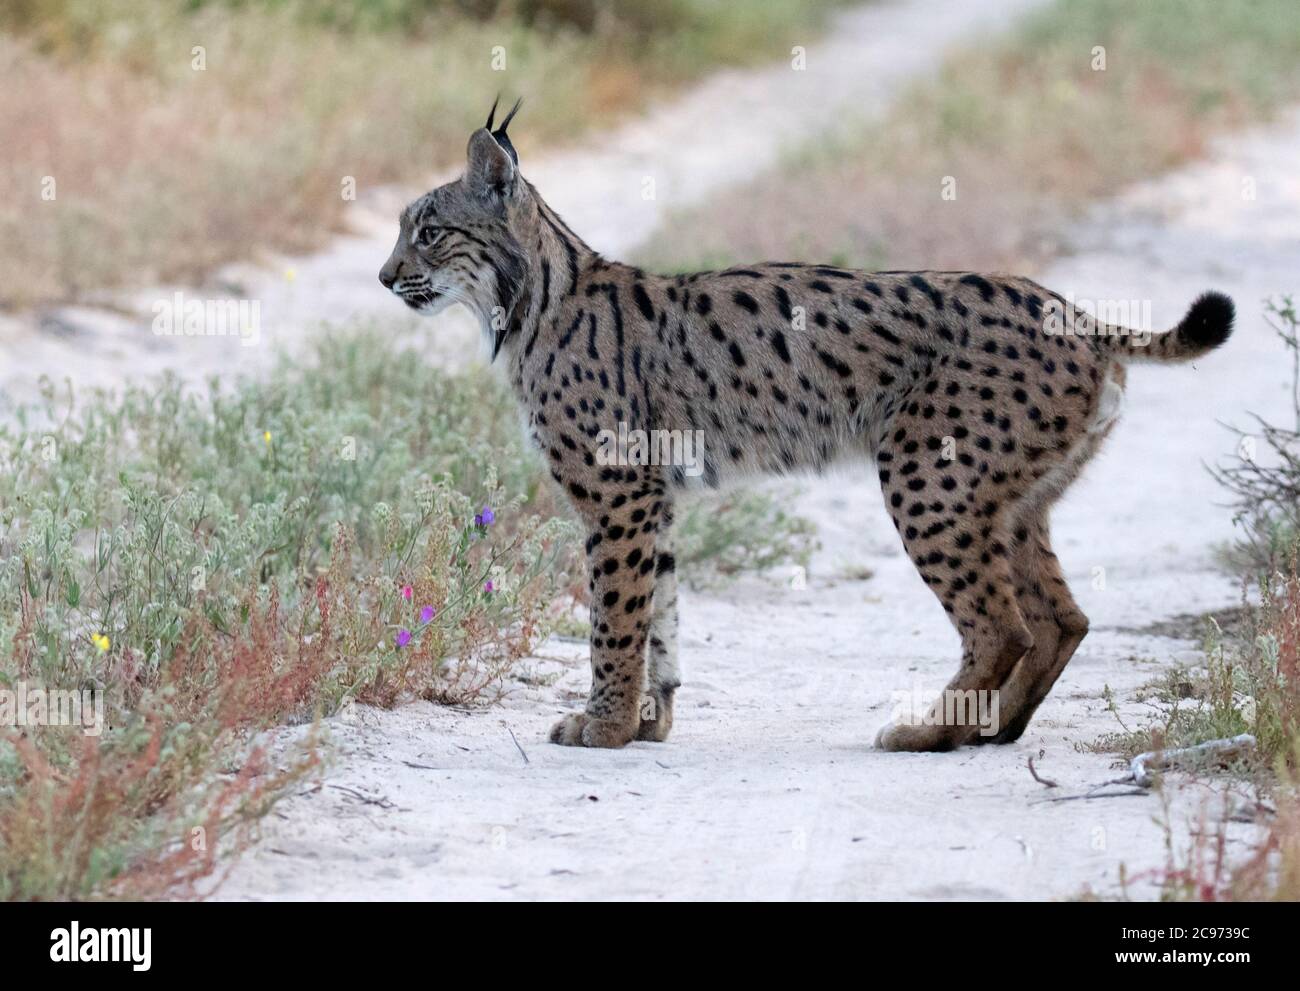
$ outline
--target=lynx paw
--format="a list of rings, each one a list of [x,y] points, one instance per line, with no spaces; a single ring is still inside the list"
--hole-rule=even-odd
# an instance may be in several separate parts
[[[891,723],[881,728],[876,737],[875,746],[879,749],[894,752],[934,752],[954,749],[961,741],[955,738],[950,727],[942,725],[932,725],[901,723]]]
[[[577,713],[565,717],[552,727],[549,738],[550,742],[566,746],[581,746],[599,748],[619,748],[630,742],[636,731],[636,726],[610,720],[593,717],[586,713]]]

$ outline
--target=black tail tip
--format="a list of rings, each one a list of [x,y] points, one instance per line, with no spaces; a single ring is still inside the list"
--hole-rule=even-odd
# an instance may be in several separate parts
[[[1232,332],[1235,316],[1235,307],[1230,297],[1220,292],[1208,291],[1197,298],[1180,324],[1178,330],[1180,339],[1188,346],[1203,352],[1216,348],[1225,342]]]

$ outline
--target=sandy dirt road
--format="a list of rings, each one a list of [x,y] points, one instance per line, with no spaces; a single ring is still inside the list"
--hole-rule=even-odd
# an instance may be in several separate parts
[[[1175,664],[1197,658],[1196,644],[1150,633],[1152,622],[1234,605],[1240,590],[1214,563],[1214,548],[1232,535],[1229,511],[1202,465],[1232,453],[1235,440],[1216,420],[1245,423],[1248,409],[1279,419],[1287,409],[1287,360],[1260,316],[1263,297],[1296,288],[1300,263],[1300,182],[1285,166],[1300,159],[1300,116],[1224,141],[1206,162],[1124,192],[1075,230],[1075,252],[1034,276],[1081,299],[1149,300],[1157,329],[1174,323],[1197,292],[1215,286],[1237,298],[1240,323],[1230,348],[1190,367],[1133,367],[1124,418],[1104,452],[1054,513],[1055,546],[1093,630],[1021,742],[938,755],[886,754],[870,748],[876,729],[889,719],[898,693],[934,692],[957,664],[957,639],[899,547],[869,469],[808,482],[794,505],[819,523],[822,545],[803,584],[786,573],[747,577],[722,591],[683,594],[682,653],[685,675],[673,736],[667,744],[636,743],[618,752],[558,748],[543,742],[557,716],[581,707],[589,677],[584,646],[550,641],[499,707],[468,711],[417,704],[330,721],[338,756],[322,787],[287,800],[219,892],[223,898],[700,898],[1055,899],[1092,891],[1115,895],[1121,864],[1133,875],[1132,896],[1155,895],[1145,872],[1165,862],[1161,799],[1154,796],[1043,804],[1047,795],[1078,791],[1116,775],[1109,758],[1079,749],[1118,726],[1102,697],[1109,685],[1130,725],[1145,716],[1135,691]],[[1204,816],[1221,817],[1224,795],[1205,784],[1171,780],[1168,820],[1179,844]],[[1054,794],[1030,778],[1025,761],[1061,785]],[[1254,827],[1233,824],[1229,850],[1237,850]],[[1246,177],[1254,179],[1257,199],[1241,196]]]

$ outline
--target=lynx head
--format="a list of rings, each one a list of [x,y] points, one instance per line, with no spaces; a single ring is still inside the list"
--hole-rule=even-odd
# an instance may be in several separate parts
[[[494,357],[524,295],[530,246],[536,245],[539,216],[532,189],[519,175],[517,154],[506,131],[520,104],[520,100],[496,129],[492,126],[498,103],[494,102],[486,124],[470,136],[465,174],[415,200],[403,210],[397,244],[378,275],[381,283],[417,312],[432,315],[459,301],[473,311],[492,338]]]

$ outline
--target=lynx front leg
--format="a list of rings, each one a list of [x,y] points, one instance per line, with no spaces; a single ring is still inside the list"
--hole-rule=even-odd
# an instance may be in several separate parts
[[[592,684],[585,712],[568,716],[552,727],[550,741],[564,745],[613,748],[623,746],[637,735],[641,722],[642,700],[647,688],[646,654],[655,585],[655,543],[662,503],[658,494],[647,489],[614,498],[618,510],[596,513],[587,543],[591,596],[591,648]],[[612,504],[607,497],[603,505],[582,507],[599,511]]]
[[[673,551],[671,511],[666,509],[662,515],[656,548],[655,580],[653,612],[650,622],[647,691],[642,703],[641,720],[637,739],[664,742],[672,728],[674,695],[681,682],[678,660],[678,628],[676,563]]]

